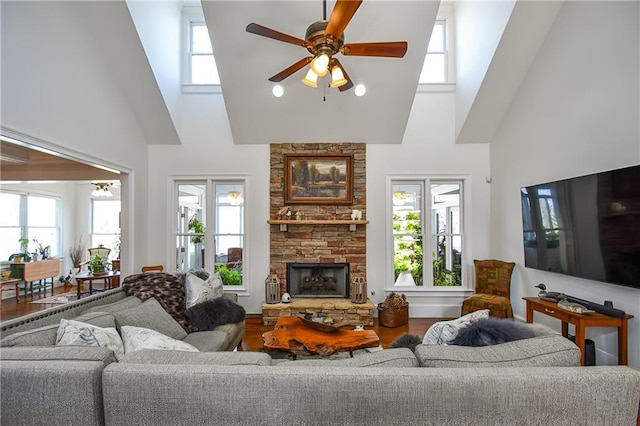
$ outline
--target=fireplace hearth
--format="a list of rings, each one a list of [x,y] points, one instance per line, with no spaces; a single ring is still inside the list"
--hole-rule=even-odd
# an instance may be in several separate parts
[[[292,297],[309,298],[349,298],[350,279],[349,278],[349,263],[287,263],[287,291]]]

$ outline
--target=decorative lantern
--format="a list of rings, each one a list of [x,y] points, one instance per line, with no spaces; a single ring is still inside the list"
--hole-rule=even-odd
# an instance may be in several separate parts
[[[280,303],[280,281],[276,274],[269,274],[265,281],[266,291],[266,303],[271,304]]]
[[[351,292],[351,299],[354,303],[359,304],[363,304],[367,302],[366,282],[365,277],[361,276],[354,276],[352,279],[350,294]]]

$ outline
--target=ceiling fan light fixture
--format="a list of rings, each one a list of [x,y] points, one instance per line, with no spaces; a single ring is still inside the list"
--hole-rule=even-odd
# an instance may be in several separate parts
[[[317,83],[318,75],[310,68],[306,75],[304,79],[301,80],[304,84],[308,86],[313,88],[317,88],[318,87]]]
[[[336,65],[332,68],[332,81],[329,87],[336,88],[340,87],[347,83],[347,79],[346,79],[342,70],[340,66]]]
[[[330,59],[328,54],[324,53],[319,53],[311,62],[311,68],[317,76],[321,77],[327,74],[328,70],[328,67]]]

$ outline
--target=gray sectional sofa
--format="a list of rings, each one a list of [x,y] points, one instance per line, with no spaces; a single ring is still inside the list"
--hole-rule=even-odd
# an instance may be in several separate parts
[[[427,345],[419,345],[414,352],[406,348],[361,351],[355,357],[334,360],[318,359],[276,362],[266,353],[229,352],[240,340],[244,324],[193,334],[212,333],[210,338],[184,337],[204,352],[145,350],[129,353],[117,359],[112,350],[100,347],[56,346],[51,337],[61,319],[77,318],[103,325],[136,320],[135,310],[144,310],[141,302],[126,298],[122,290],[116,289],[0,325],[1,423],[9,425],[158,425],[207,424],[268,425],[274,424],[404,425],[589,424],[636,425],[640,395],[640,371],[622,366],[580,367],[578,347],[560,335],[544,333],[534,338],[481,348]],[[118,314],[118,306],[129,310],[126,315]]]

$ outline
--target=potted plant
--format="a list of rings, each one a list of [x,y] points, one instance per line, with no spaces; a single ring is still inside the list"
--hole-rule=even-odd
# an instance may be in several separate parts
[[[35,259],[38,259],[43,260],[47,258],[47,253],[49,249],[49,246],[44,247],[38,240],[37,238],[33,238],[33,242],[37,245],[37,250],[33,253],[37,254],[38,258]]]
[[[109,269],[110,264],[107,260],[100,256],[100,254],[96,253],[91,258],[88,263],[89,270],[95,275],[99,275],[108,272],[108,267]]]
[[[82,264],[83,255],[86,247],[82,243],[80,238],[77,243],[69,248],[69,256],[72,262],[73,268],[76,269],[75,273],[79,272]]]
[[[19,262],[23,261],[27,262],[31,260],[31,257],[28,251],[28,247],[29,241],[27,238],[19,238],[20,248],[20,252],[10,255],[9,261]]]

